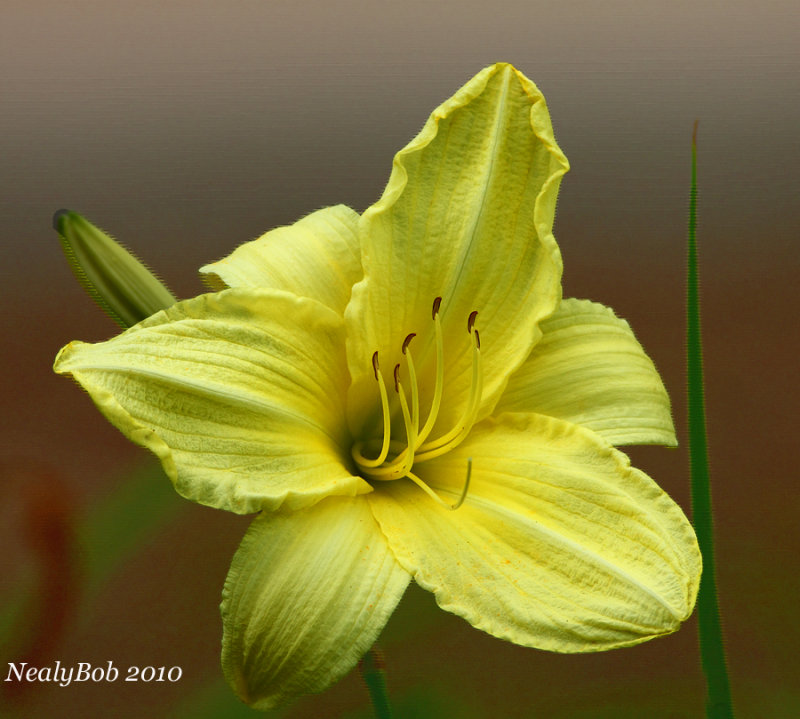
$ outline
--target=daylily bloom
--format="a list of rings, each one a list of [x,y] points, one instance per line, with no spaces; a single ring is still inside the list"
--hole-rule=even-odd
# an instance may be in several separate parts
[[[676,630],[693,609],[702,564],[693,531],[678,505],[612,445],[675,442],[669,400],[659,375],[626,323],[600,304],[561,297],[561,257],[552,233],[557,190],[569,163],[556,144],[544,98],[532,82],[508,64],[487,67],[435,111],[416,138],[397,154],[382,198],[361,215],[343,206],[325,208],[236,249],[229,257],[201,269],[217,292],[174,304],[105,343],[67,345],[56,358],[55,371],[74,376],[113,425],[158,456],[179,493],[196,502],[240,513],[258,513],[233,559],[223,594],[223,671],[241,699],[264,710],[303,693],[321,691],[349,671],[374,642],[411,579],[434,594],[438,604],[483,631],[521,645],[560,652],[587,652],[629,646]]]

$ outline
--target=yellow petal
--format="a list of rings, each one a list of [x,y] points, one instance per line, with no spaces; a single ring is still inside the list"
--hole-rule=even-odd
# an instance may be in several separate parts
[[[526,361],[512,376],[494,412],[513,411],[534,412],[556,417],[592,430],[613,444],[662,444],[673,446],[677,444],[671,414],[669,398],[656,368],[634,336],[628,323],[617,317],[611,309],[589,301],[564,299],[556,312],[540,324],[543,336]]]
[[[365,501],[360,498],[329,498],[302,512],[261,514],[252,524],[233,559],[223,593],[222,612],[224,630],[222,664],[226,678],[241,700],[264,711],[302,694],[320,692],[347,674],[374,642],[404,592],[410,578],[393,557]]]
[[[418,334],[412,349],[419,355],[418,367],[422,383],[432,387],[434,353],[431,308],[435,297],[442,296],[441,313],[445,339],[445,373],[448,396],[442,414],[443,426],[450,425],[459,414],[470,388],[471,340],[466,328],[469,314],[477,309],[483,351],[485,415],[497,400],[510,372],[520,365],[539,336],[537,323],[554,310],[560,298],[561,257],[552,233],[557,189],[569,164],[556,143],[544,97],[531,81],[506,63],[484,69],[434,112],[418,136],[395,156],[392,174],[381,199],[363,213],[360,231],[364,280],[355,286],[345,315],[348,326],[348,363],[354,382],[348,410],[357,429],[368,398],[374,398],[371,356],[378,349],[382,366],[390,368],[400,360],[401,343],[410,332]]]
[[[353,495],[370,491],[369,484],[351,474],[342,461],[348,445],[344,415],[344,394],[347,383],[342,318],[318,302],[275,291],[238,289],[202,296],[176,305],[157,314],[111,340],[93,345],[73,341],[58,354],[54,368],[59,374],[70,374],[86,389],[102,413],[130,439],[156,453],[179,494],[203,504],[242,513],[276,508],[285,502],[289,508],[305,507],[328,495]]]
[[[362,277],[357,233],[359,214],[343,205],[320,209],[293,224],[269,231],[256,240],[243,244],[227,257],[200,269],[206,280],[215,289],[227,287],[260,287],[284,290],[300,296],[316,299],[342,315],[350,296],[352,285]]]
[[[559,652],[589,652],[635,644],[676,630],[692,611],[699,582],[701,559],[693,530],[679,507],[646,475],[630,467],[627,457],[581,427],[539,415],[507,414],[483,421],[459,448],[419,468],[419,475],[445,497],[458,498],[469,457],[473,459],[472,482],[465,502],[457,511],[447,511],[408,481],[387,482],[367,498],[400,564],[424,587],[433,592],[440,607],[461,616],[481,630],[518,644]]]

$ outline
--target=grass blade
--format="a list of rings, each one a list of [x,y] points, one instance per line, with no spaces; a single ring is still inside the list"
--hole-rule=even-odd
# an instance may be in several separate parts
[[[695,122],[692,140],[692,165],[688,233],[687,363],[688,387],[688,414],[691,490],[693,519],[704,566],[697,602],[699,626],[701,661],[707,685],[706,709],[708,719],[733,719],[733,714],[718,604],[715,571],[711,494],[706,430],[699,297],[699,274],[696,235],[697,195],[697,173],[696,146],[697,122]]]

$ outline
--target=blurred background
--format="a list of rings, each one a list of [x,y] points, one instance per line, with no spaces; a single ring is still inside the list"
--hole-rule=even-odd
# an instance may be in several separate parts
[[[565,261],[564,294],[604,302],[627,319],[661,371],[673,401],[680,449],[632,448],[631,457],[690,513],[686,442],[684,354],[685,245],[692,123],[699,118],[699,227],[707,399],[720,599],[735,704],[740,717],[800,717],[797,598],[800,592],[797,471],[798,251],[800,156],[800,11],[793,0],[706,2],[544,2],[515,0],[490,7],[480,1],[284,2],[5,0],[0,11],[0,190],[2,326],[0,505],[0,664],[5,679],[8,662],[182,667],[179,682],[3,685],[0,713],[12,717],[255,717],[223,685],[219,663],[221,586],[248,519],[179,500],[153,460],[110,426],[77,387],[50,371],[57,349],[72,339],[99,341],[118,331],[73,280],[51,225],[52,213],[63,206],[78,211],[135,251],[182,298],[204,291],[195,270],[265,231],[330,204],[345,203],[361,211],[381,196],[393,156],[420,128],[431,111],[487,63],[509,60],[538,84],[548,100],[557,138],[573,166],[562,185],[555,230]],[[412,585],[380,641],[386,655],[390,693],[399,717],[664,717],[701,717],[704,693],[694,617],[677,634],[636,647],[597,655],[561,656],[525,649],[491,638],[437,608],[431,596]],[[270,715],[289,718],[370,717],[369,699],[356,671],[330,690]]]

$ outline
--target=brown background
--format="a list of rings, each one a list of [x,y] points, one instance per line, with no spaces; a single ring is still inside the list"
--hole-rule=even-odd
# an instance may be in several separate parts
[[[431,110],[482,67],[499,59],[511,61],[537,83],[548,98],[557,138],[573,165],[562,186],[555,231],[565,259],[564,294],[603,301],[628,320],[659,367],[672,396],[681,449],[633,449],[632,457],[689,512],[684,387],[684,254],[691,126],[699,118],[700,230],[707,394],[721,602],[735,699],[742,717],[789,717],[800,711],[798,640],[797,424],[798,190],[800,151],[800,19],[795,2],[543,3],[417,2],[65,2],[6,0],[0,13],[0,196],[2,324],[2,445],[0,607],[21,586],[41,586],[28,596],[34,618],[38,599],[51,599],[30,637],[52,661],[183,666],[178,684],[34,686],[16,700],[18,717],[232,716],[218,687],[219,594],[229,561],[248,520],[168,498],[169,510],[87,601],[78,563],[53,549],[135,470],[151,461],[102,420],[81,391],[49,370],[57,349],[71,339],[101,340],[116,330],[72,279],[49,221],[54,210],[64,206],[81,212],[137,251],[182,298],[202,291],[195,269],[271,227],[290,222],[314,209],[341,201],[361,211],[378,198],[389,173],[392,154],[415,134]],[[426,593],[412,588],[383,636],[396,703],[421,702],[445,717],[701,716],[703,695],[694,618],[678,634],[629,650],[586,656],[557,656],[504,644],[439,611]],[[328,692],[302,700],[281,715],[289,717],[360,716],[369,704],[356,672]],[[51,589],[36,572],[49,555]]]

